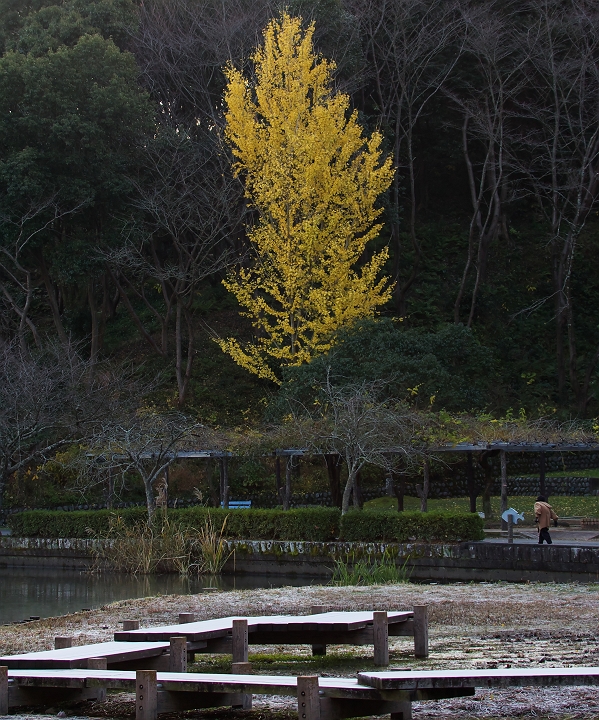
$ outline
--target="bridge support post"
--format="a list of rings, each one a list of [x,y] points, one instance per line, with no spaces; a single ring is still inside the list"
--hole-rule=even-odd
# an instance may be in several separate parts
[[[247,619],[232,620],[232,659],[233,663],[248,662],[248,624]]]
[[[322,656],[326,655],[326,644],[312,644],[312,656]],[[323,613],[327,610],[324,605],[313,605],[311,607],[310,614],[318,614]]]
[[[389,652],[388,629],[388,617],[386,611],[374,611],[373,616],[374,657],[374,662],[375,666],[381,666],[385,667],[389,665]]]
[[[319,681],[318,676],[299,676],[297,680],[298,716],[298,720],[321,720],[319,690]]]
[[[170,638],[169,671],[183,673],[187,672],[187,665],[188,661],[187,650],[187,638],[184,636]]]
[[[426,658],[429,654],[428,627],[428,606],[422,605],[420,606],[414,606],[414,644],[415,656],[419,658]]]
[[[0,716],[8,715],[8,666],[0,666]]]
[[[136,672],[136,720],[157,720],[157,674],[155,670],[142,670]]]
[[[88,658],[87,665],[88,669],[99,670],[107,670],[107,658],[103,657],[97,657],[95,658]],[[105,684],[98,682],[98,684],[92,686],[97,688],[96,702],[105,702],[106,700],[107,689]],[[89,687],[92,687],[91,683]]]

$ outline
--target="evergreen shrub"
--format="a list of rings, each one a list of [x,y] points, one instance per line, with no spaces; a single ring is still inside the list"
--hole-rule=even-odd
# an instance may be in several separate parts
[[[413,541],[436,542],[454,542],[484,539],[483,519],[476,513],[408,512],[369,512],[351,511],[341,518],[340,536],[343,541],[384,542],[406,542]]]
[[[168,510],[169,521],[185,528],[204,528],[209,514],[215,528],[220,529],[227,517],[224,534],[228,538],[271,540],[297,540],[330,541],[339,536],[340,511],[336,508],[305,508],[286,511],[271,509],[228,510],[202,507]],[[146,508],[139,507],[119,510],[77,511],[72,512],[36,510],[17,513],[7,519],[13,535],[17,537],[72,538],[105,537],[109,531],[109,520],[111,515],[121,517],[128,527],[146,522],[147,516]],[[155,517],[159,522],[163,514],[158,509]]]
[[[215,528],[219,530],[226,520],[223,535],[228,538],[251,540],[333,541],[338,538],[345,541],[381,542],[406,542],[414,540],[428,542],[457,542],[484,538],[483,521],[477,514],[465,513],[375,512],[351,511],[342,518],[338,509],[321,507],[293,509],[288,511],[273,509],[248,509],[230,510],[200,507],[168,510],[168,521],[183,528],[204,528],[209,514]],[[9,516],[8,523],[14,537],[67,538],[107,537],[111,515],[121,517],[125,525],[130,527],[145,523],[147,516],[145,508],[136,507],[116,510],[76,511],[57,511],[37,510],[27,511]],[[161,510],[156,510],[157,523],[162,519]]]

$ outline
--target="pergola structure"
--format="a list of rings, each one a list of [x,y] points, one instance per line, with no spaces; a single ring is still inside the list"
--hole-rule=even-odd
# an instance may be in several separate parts
[[[490,442],[466,442],[427,447],[422,449],[430,456],[440,454],[467,454],[467,466],[468,490],[471,512],[476,512],[476,502],[478,494],[474,479],[473,452],[496,452],[500,455],[501,477],[501,513],[508,509],[507,474],[507,453],[519,453],[526,452],[539,454],[539,494],[546,496],[545,453],[582,452],[599,451],[599,442],[515,442],[494,441]],[[233,452],[220,450],[178,450],[172,454],[173,459],[218,459],[220,468],[220,490],[221,506],[227,508],[229,504],[229,488],[228,461],[235,456]],[[284,508],[288,510],[291,494],[291,463],[286,463],[285,483],[282,482],[281,458],[301,457],[310,454],[306,449],[297,448],[274,449],[277,490],[281,493]],[[389,454],[401,453],[400,449],[391,448]],[[148,451],[147,458],[151,458],[155,455]]]

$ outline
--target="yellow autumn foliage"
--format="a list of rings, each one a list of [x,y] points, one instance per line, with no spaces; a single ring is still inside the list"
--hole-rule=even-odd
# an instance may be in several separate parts
[[[312,41],[314,25],[303,31],[301,19],[284,14],[265,28],[263,45],[254,53],[255,80],[250,81],[236,68],[227,67],[226,110],[226,135],[235,158],[234,172],[244,180],[247,201],[257,212],[257,222],[248,232],[256,257],[251,267],[240,269],[224,281],[226,288],[234,294],[256,330],[256,342],[243,346],[234,339],[219,340],[221,347],[241,365],[261,377],[278,381],[274,370],[282,366],[301,364],[330,348],[333,332],[373,313],[390,298],[391,284],[380,272],[387,258],[387,249],[373,253],[361,265],[367,244],[380,233],[378,198],[389,186],[393,173],[390,159],[382,160],[380,133],[365,137],[355,112],[350,112],[348,95],[332,91],[333,64],[315,54]]]

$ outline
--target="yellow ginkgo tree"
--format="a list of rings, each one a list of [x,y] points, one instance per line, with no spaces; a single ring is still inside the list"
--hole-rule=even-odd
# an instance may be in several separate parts
[[[225,97],[226,136],[235,158],[234,172],[244,181],[246,198],[258,217],[248,234],[254,253],[252,264],[231,274],[223,284],[234,294],[255,328],[255,342],[243,345],[231,338],[218,341],[224,351],[230,354],[236,362],[261,377],[278,381],[277,370],[285,365],[297,365],[330,348],[334,331],[372,314],[389,299],[391,288],[388,278],[380,276],[388,250],[365,253],[368,243],[377,236],[382,226],[376,222],[382,212],[376,201],[389,186],[393,173],[390,159],[383,159],[379,132],[366,138],[346,94],[334,93],[332,75],[335,65],[315,53],[312,41],[314,25],[302,30],[302,20],[285,14],[269,23],[264,32],[264,43],[253,56],[255,75],[249,80],[239,70],[228,66]]]

